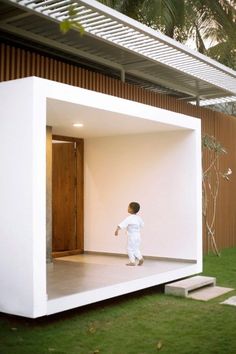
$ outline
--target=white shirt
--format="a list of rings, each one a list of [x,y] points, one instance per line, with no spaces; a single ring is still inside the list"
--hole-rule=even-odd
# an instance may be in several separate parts
[[[141,227],[145,226],[143,220],[139,216],[135,214],[131,214],[121,222],[118,226],[122,229],[126,229],[128,235],[139,234],[140,232]]]

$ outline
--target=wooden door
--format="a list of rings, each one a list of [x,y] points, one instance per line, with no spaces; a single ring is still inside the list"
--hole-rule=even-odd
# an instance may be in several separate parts
[[[82,150],[83,144],[73,141],[53,141],[52,150],[52,247],[53,257],[68,254],[81,253],[83,250],[83,148]]]

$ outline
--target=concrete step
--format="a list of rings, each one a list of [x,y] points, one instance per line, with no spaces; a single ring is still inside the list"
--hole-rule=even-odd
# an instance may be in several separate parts
[[[165,285],[165,293],[168,294],[179,296],[188,297],[189,293],[193,291],[204,287],[211,286],[215,286],[216,282],[216,278],[212,277],[200,276],[195,276],[190,278],[189,278],[179,281]]]
[[[208,287],[201,288],[197,290],[190,292],[190,294],[188,294],[188,297],[196,300],[207,301],[220,296],[229,292],[233,291],[235,289],[222,287],[216,286],[206,286]]]
[[[232,306],[236,306],[236,296],[233,296],[229,298],[223,302],[221,302],[221,304],[232,305]]]

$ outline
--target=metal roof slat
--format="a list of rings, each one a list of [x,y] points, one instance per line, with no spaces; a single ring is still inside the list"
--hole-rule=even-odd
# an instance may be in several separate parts
[[[27,7],[28,6],[35,3],[35,0],[29,0],[31,1],[27,0],[17,0],[16,2],[21,5],[23,5]],[[57,2],[56,0],[54,1]],[[42,0],[41,3],[43,2]]]
[[[55,0],[44,0],[46,1],[41,1],[41,2],[35,5],[34,9],[39,8],[37,7],[42,7],[46,8],[52,4],[54,4],[58,2]],[[69,1],[71,0],[67,0]]]
[[[212,68],[206,65],[201,65],[201,63],[182,63],[177,66],[181,68],[184,67],[185,69],[190,68],[193,70],[207,70],[210,74],[210,72],[212,69]]]
[[[157,45],[159,44],[156,44],[155,47],[154,47],[149,50],[142,51],[142,54],[146,56],[151,56],[152,54],[153,53],[157,53],[155,52],[161,49],[159,48],[163,48],[163,45],[161,44]]]
[[[89,13],[93,12],[91,13],[95,13],[89,8],[84,7],[86,6],[79,6],[76,8],[77,12],[78,12],[83,15],[84,14]],[[97,11],[96,13],[98,13]]]
[[[43,12],[47,11],[48,16],[53,16],[57,17],[56,16],[55,14],[60,13],[62,15],[68,15],[68,6],[70,5],[65,5],[63,6],[55,8],[57,9],[51,8],[53,9],[48,9],[48,8],[43,11],[42,9],[42,13]]]
[[[27,5],[27,7],[28,7],[33,10],[41,13],[42,10],[40,9],[49,9],[50,11],[51,7],[53,9],[61,9],[59,8],[67,6],[69,5],[69,1],[67,0],[58,0],[60,1],[56,1],[47,7],[47,4],[43,2],[38,3],[34,3],[36,2]],[[66,3],[68,5],[65,5],[65,1]]]
[[[171,48],[166,47],[165,45],[161,44],[158,49],[157,51],[157,55],[162,55],[162,53],[166,53],[166,54],[170,55],[170,53],[173,53],[173,49]],[[147,52],[146,50],[145,55],[149,56],[150,54],[148,50]]]
[[[75,15],[75,17],[74,19],[79,22],[83,20],[84,19],[94,17],[98,15],[102,16],[104,18],[105,16],[100,14],[97,12],[95,13],[90,10],[87,10],[85,14],[83,11],[83,14],[79,14],[79,12],[76,17]]]
[[[202,67],[206,67],[205,66],[203,63],[194,61],[190,59],[191,60],[185,60],[189,58],[186,58],[186,56],[185,54],[182,59],[183,59],[181,63],[180,61],[179,65],[178,63],[179,67],[187,68],[185,67],[195,67],[197,66],[198,68]]]
[[[88,24],[89,25],[93,26],[94,25],[104,24],[111,21],[109,20],[111,19],[104,18],[104,17],[101,19],[98,19],[102,17],[98,16],[94,18],[91,18],[80,21],[80,23],[83,27]]]
[[[69,18],[68,12],[66,8],[66,10],[61,9],[63,10],[58,9],[53,11],[48,10],[47,13],[47,15],[54,19],[59,19],[57,20],[62,21]]]
[[[59,2],[59,4],[56,0],[55,5],[56,3],[56,9],[54,11],[50,11],[50,9],[44,8],[43,3],[41,7],[35,8],[32,4],[32,3],[27,5],[28,8],[36,12],[37,13],[43,14],[45,16],[52,17],[50,18],[54,18],[57,16],[53,16],[53,12],[54,13],[58,14],[58,17],[61,16],[60,9],[63,6],[58,6],[62,1]],[[55,7],[53,3],[51,7]],[[64,4],[64,0],[63,1]],[[65,6],[64,7],[65,9]]]
[[[136,38],[144,38],[148,40],[149,36],[148,38],[145,34],[143,34],[138,31],[132,30],[131,34],[132,33],[136,35],[131,37]],[[124,46],[127,44],[125,43],[130,43],[130,41],[129,40],[125,41],[121,40],[120,42],[120,40],[116,40],[116,43],[118,43]],[[114,38],[105,37],[107,38],[105,39],[108,39],[112,41],[113,43],[114,39]],[[116,37],[118,37],[117,35]]]
[[[106,36],[104,35],[102,35],[104,31],[106,34],[107,32],[110,33],[112,32],[113,33],[121,31],[121,29],[122,29],[126,28],[121,24],[116,23],[116,24],[109,27],[106,27],[100,30],[98,30],[96,31],[96,35],[97,35],[102,38],[106,39]]]
[[[119,26],[121,27],[116,26],[116,28],[112,30],[106,29],[100,30],[96,32],[100,35],[103,35],[103,38],[107,40],[108,40],[109,37],[112,37],[117,34],[118,36],[123,34],[127,33],[127,27],[125,27],[121,25]]]
[[[131,34],[134,33],[134,30],[130,29],[126,30],[124,30],[123,33],[120,33],[119,31],[119,33],[107,35],[106,38],[107,40],[109,37],[109,40],[113,41],[117,38],[120,39],[125,38]]]
[[[191,67],[191,70],[189,70],[189,67],[185,67],[185,72],[190,73],[190,72],[195,76],[197,72],[198,74],[199,70],[197,67],[194,71]],[[174,63],[169,63],[169,66],[173,67],[179,70],[177,65],[173,62]],[[165,63],[164,60],[163,62]]]
[[[39,11],[37,10],[43,11],[39,8],[50,10],[52,7],[52,9],[57,8],[57,9],[63,7],[68,7],[71,1],[69,0],[63,0],[59,1],[52,0],[48,1],[44,1],[35,5],[33,8],[33,9]],[[49,6],[48,4],[49,2]]]
[[[168,62],[171,66],[173,63],[177,66],[179,67],[177,68],[180,68],[179,63],[184,59],[182,58],[181,58],[177,60],[173,58],[174,59],[168,59]],[[185,67],[187,66],[182,66]]]
[[[203,73],[208,72],[209,74],[209,69],[207,68],[200,68],[196,65],[192,66],[194,65],[187,65],[187,64],[183,67],[184,66],[179,66],[177,63],[176,66],[177,68],[178,66],[179,70],[183,70],[184,67],[185,71],[187,71],[187,70],[192,72],[195,73],[199,73],[201,71]],[[172,65],[172,62],[175,63],[173,60],[171,63],[170,61],[170,65]]]
[[[33,33],[28,33],[30,32],[20,29],[18,29],[17,34],[19,34],[25,38],[39,42],[43,39],[43,43],[54,48],[59,50],[63,49],[67,53],[71,53],[69,54],[80,56],[87,59],[88,60],[94,61],[101,64],[112,68],[116,70],[121,70],[122,68],[123,67],[119,64],[112,61],[108,61],[102,58],[93,56],[88,53],[84,53],[82,50],[73,48],[65,44],[59,43],[61,42],[56,42],[47,38],[42,37]],[[13,27],[9,25],[4,24],[4,28],[8,30],[8,32],[12,33],[16,33],[16,29]],[[1,27],[1,22],[0,24],[0,29]]]
[[[106,27],[117,24],[117,22],[115,21],[111,21],[109,18],[108,22],[109,21],[108,23],[104,25],[105,24],[103,24],[96,26],[89,26],[91,27],[87,26],[89,27],[84,26],[87,31],[92,33],[95,34],[96,34],[96,30],[104,26]]]
[[[147,39],[149,40],[146,40],[145,44],[139,45],[135,45],[130,47],[131,50],[144,50],[146,48],[150,48],[156,45],[155,42],[155,40],[151,39]]]
[[[205,106],[209,105],[222,104],[230,102],[236,102],[236,96],[225,96],[227,97],[217,98],[202,100],[200,102],[200,106]],[[190,102],[191,104],[195,104],[195,102]]]
[[[141,44],[145,44],[146,40],[146,38],[144,37],[142,38],[138,38],[128,42],[125,44],[126,48],[127,48],[135,52],[136,52],[136,51],[137,50],[133,49],[133,45]],[[140,51],[137,51],[139,53],[141,54]]]
[[[163,62],[168,63],[171,65],[173,63],[175,63],[176,67],[178,65],[176,61],[173,59],[174,60],[169,59],[172,58],[171,51],[169,54],[163,51],[164,52],[158,53],[158,50],[156,54],[153,54],[152,58],[159,61]]]
[[[48,16],[53,18],[57,18],[57,19],[62,21],[62,20],[70,18],[68,11],[68,6],[69,5],[65,6],[65,7],[53,10],[48,10],[47,13]],[[77,21],[77,18],[75,17],[72,18],[74,19],[72,20]],[[86,13],[90,13],[91,11],[87,10]],[[77,9],[76,9],[77,11],[79,10]],[[85,12],[84,10],[83,13]]]
[[[101,20],[99,20],[99,21],[96,25],[98,24],[99,26],[100,24],[103,25],[103,23],[107,23],[110,22],[108,23],[116,22],[117,24],[117,21],[113,21],[113,20],[107,17],[105,17]],[[92,19],[88,19],[88,20],[89,25],[91,21],[91,25],[92,24],[94,20]],[[83,20],[81,24],[85,22]],[[86,26],[86,21],[85,24]]]
[[[166,63],[168,62],[160,59],[159,60],[160,62],[165,65],[177,70],[179,70],[177,66],[176,67],[175,63]],[[185,73],[189,73],[188,74],[192,72],[188,70],[185,70]],[[196,74],[194,73],[191,74],[195,77],[196,77]],[[156,59],[154,58],[153,58],[154,60]]]
[[[94,0],[75,0],[76,6],[84,11],[88,11],[87,16],[94,19],[91,23],[84,26],[85,30],[85,40],[93,37],[94,41],[101,39],[107,44],[99,53],[100,57],[112,54],[114,63],[121,66],[124,59],[124,55],[120,55],[118,49],[123,50],[123,53],[130,57],[130,61],[147,60],[147,66],[150,63],[156,64],[152,74],[150,71],[148,80],[162,71],[171,78],[181,72],[183,80],[190,82],[196,78],[203,87],[207,82],[214,91],[219,87],[219,92],[226,90],[236,94],[236,73],[231,69],[226,67],[221,64],[194,51],[164,35],[110,8]],[[58,20],[62,20],[67,15],[66,8],[67,0],[63,1],[45,0],[40,1],[22,0],[4,0],[5,3],[17,4],[17,6],[23,8],[30,13],[35,12],[36,15],[46,18],[46,16],[53,21]],[[10,30],[17,33],[18,28],[25,27],[35,30],[29,24],[25,25],[19,21],[17,27],[13,28],[14,21]],[[103,20],[93,16],[94,13],[99,13],[99,16],[104,16]],[[82,17],[81,21],[87,18],[82,14],[78,14],[77,19]],[[174,87],[174,82],[170,80],[169,85]],[[189,95],[192,90],[187,88]],[[66,40],[69,41],[70,33]],[[91,41],[91,46],[96,42]],[[49,34],[54,34],[52,30]],[[135,74],[139,76],[139,71]],[[144,78],[141,74],[139,78]],[[195,88],[191,88],[194,93]],[[179,90],[182,90],[180,85]]]
[[[144,38],[143,36],[143,39],[139,38],[131,43],[128,43],[127,47],[132,50],[133,50],[134,45],[135,47],[136,45],[136,48],[138,43],[138,47],[139,49],[142,44],[145,45],[147,41],[145,36]]]
[[[120,39],[122,40],[117,39],[113,42],[120,44],[124,46],[128,46],[128,44],[134,43],[138,43],[136,42],[140,39],[144,39],[145,37],[144,35],[140,34],[136,35],[132,35],[130,39],[124,40]]]
[[[175,56],[177,54],[173,48],[163,48],[163,46],[161,46],[157,53],[160,57],[163,55],[163,57],[166,56],[170,57],[170,55],[173,56],[173,55]]]
[[[177,62],[177,64],[178,62],[180,66],[182,63],[183,67],[186,65],[183,61],[183,59],[187,56],[184,54],[178,53],[175,58],[174,58],[169,61],[173,61],[172,60]]]

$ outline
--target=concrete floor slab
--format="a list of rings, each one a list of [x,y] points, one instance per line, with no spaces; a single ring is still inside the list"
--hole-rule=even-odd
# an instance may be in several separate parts
[[[143,266],[127,267],[126,264],[128,262],[127,257],[118,256],[88,255],[82,255],[62,257],[54,260],[54,263],[48,266],[47,281],[48,298],[51,299],[63,296],[95,289],[126,282],[132,281],[137,279],[141,279],[170,271],[181,269],[193,265],[185,262],[166,261],[162,261],[154,259],[145,259]]]
[[[85,255],[73,256],[63,260],[62,258],[55,260],[52,264],[48,264],[47,271],[47,315],[82,306],[133,292],[139,290],[158,285],[178,279],[186,277],[199,272],[198,264],[185,261],[150,259],[145,258],[144,264],[140,267],[139,266],[131,267],[126,267],[127,257],[96,255]]]
[[[208,286],[210,287],[205,287],[195,291],[191,292],[188,296],[190,298],[197,300],[207,301],[222,295],[235,289],[229,288],[228,288],[216,286]]]

